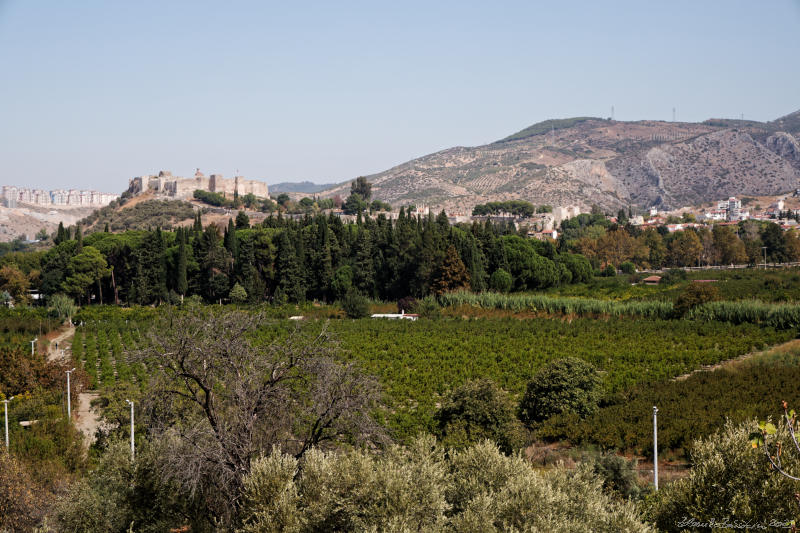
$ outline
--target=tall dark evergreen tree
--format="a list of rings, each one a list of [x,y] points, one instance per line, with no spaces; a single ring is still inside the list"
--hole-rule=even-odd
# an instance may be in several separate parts
[[[238,255],[238,241],[234,224],[233,219],[229,219],[228,225],[225,231],[223,244],[226,250],[230,253],[231,257],[235,260]]]
[[[54,242],[57,245],[69,239],[64,227],[63,222],[59,222],[59,224]]]
[[[82,229],[80,224],[76,225],[75,235],[75,239],[77,243],[77,251],[79,252],[82,250],[83,246],[83,240]]]
[[[355,287],[363,294],[371,297],[375,297],[375,282],[374,257],[372,252],[372,248],[368,231],[362,229],[359,233],[355,247],[355,259],[353,268],[354,282]]]
[[[246,229],[250,228],[250,220],[247,214],[242,210],[240,210],[237,215],[235,224],[237,229]]]
[[[288,300],[296,302],[305,300],[305,285],[300,269],[300,262],[297,256],[297,247],[291,242],[287,231],[283,231],[278,238],[276,264],[276,270],[277,286],[275,292],[276,297],[285,296]]]
[[[188,286],[187,270],[188,268],[188,254],[187,249],[186,236],[183,229],[179,228],[177,233],[178,245],[178,251],[176,283],[175,288],[177,293],[183,297],[187,294]]]

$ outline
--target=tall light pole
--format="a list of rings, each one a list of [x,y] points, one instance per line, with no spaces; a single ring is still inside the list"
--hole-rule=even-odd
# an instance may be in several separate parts
[[[762,247],[764,254],[764,267],[765,271],[767,267],[767,258],[766,253],[767,247],[763,246]]]
[[[33,357],[34,353],[34,344],[38,339],[38,337],[30,341],[31,343],[31,354]]]
[[[70,379],[70,375],[75,369],[74,367],[70,370],[66,371],[67,381],[67,406],[68,420],[72,421],[71,420],[71,394]]]
[[[130,405],[130,438],[131,456],[132,461],[135,456],[135,452],[134,429],[134,403],[131,401],[126,399],[125,401]]]
[[[654,446],[654,480],[655,490],[658,491],[658,455],[657,432],[657,416],[658,408],[655,406],[653,406],[653,422],[654,438],[653,442]]]
[[[9,448],[9,437],[8,414],[8,403],[14,399],[13,395],[12,397],[2,400],[4,404],[5,418],[5,444],[7,451]]]

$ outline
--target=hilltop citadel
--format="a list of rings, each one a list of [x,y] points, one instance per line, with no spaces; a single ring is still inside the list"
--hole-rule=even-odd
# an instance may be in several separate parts
[[[184,200],[192,198],[195,190],[218,193],[228,196],[252,194],[257,197],[265,198],[269,196],[268,185],[260,181],[246,179],[238,175],[233,178],[225,178],[220,174],[212,174],[206,177],[198,168],[193,178],[175,176],[169,171],[161,170],[157,176],[145,175],[130,179],[128,191],[132,194],[140,194],[144,192],[151,191],[158,195]]]

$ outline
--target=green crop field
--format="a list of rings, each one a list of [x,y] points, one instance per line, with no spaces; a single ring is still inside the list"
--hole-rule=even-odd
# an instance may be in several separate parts
[[[569,321],[546,319],[519,320],[515,319],[411,321],[365,320],[331,322],[329,328],[341,341],[349,356],[361,362],[367,372],[377,376],[383,384],[391,411],[391,424],[404,437],[429,428],[436,404],[444,393],[470,379],[491,378],[513,394],[521,394],[532,375],[546,362],[568,356],[578,356],[597,366],[603,373],[606,390],[610,395],[641,383],[653,383],[685,373],[699,367],[736,357],[749,351],[789,340],[795,336],[795,330],[780,331],[750,324],[733,325],[715,322],[697,323],[675,320],[577,319]]]
[[[789,340],[797,334],[794,329],[777,329],[745,322],[737,325],[723,322],[613,317],[605,319],[579,318],[568,320],[545,318],[521,319],[512,318],[420,320],[415,322],[368,319],[354,320],[314,320],[301,327],[317,329],[325,325],[342,346],[344,356],[358,361],[366,372],[376,376],[383,385],[387,421],[402,439],[431,428],[431,421],[437,404],[446,393],[470,379],[489,378],[516,396],[520,395],[535,372],[547,362],[568,356],[580,357],[594,364],[602,373],[607,398],[645,383],[657,383],[706,365],[713,364]],[[73,356],[86,370],[94,387],[109,388],[122,381],[144,384],[147,377],[143,365],[130,362],[130,352],[141,347],[152,314],[148,311],[146,317],[109,308],[92,316],[77,332],[73,346]],[[259,330],[258,342],[266,342],[281,338],[295,324],[275,318]]]

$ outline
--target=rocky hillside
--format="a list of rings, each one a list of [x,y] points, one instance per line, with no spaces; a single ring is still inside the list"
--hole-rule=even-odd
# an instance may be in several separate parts
[[[474,204],[491,200],[524,199],[536,204],[568,205],[573,204],[596,204],[609,208],[633,205],[644,208],[656,205],[673,208],[736,195],[771,195],[795,189],[800,182],[800,111],[768,123],[715,119],[699,123],[677,123],[654,121],[622,122],[589,117],[546,121],[529,127],[492,144],[475,147],[455,147],[413,160],[368,178],[372,182],[375,197],[394,204],[425,204],[468,213]],[[349,184],[343,184],[327,190],[322,194],[347,196]]]

